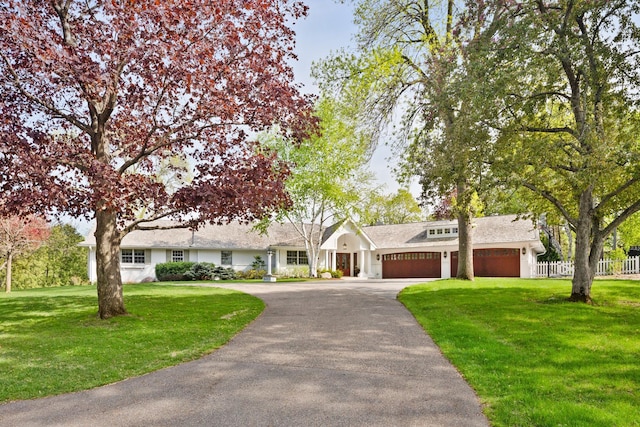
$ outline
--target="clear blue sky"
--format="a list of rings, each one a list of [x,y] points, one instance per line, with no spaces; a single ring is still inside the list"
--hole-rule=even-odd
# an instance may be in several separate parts
[[[297,80],[305,85],[307,92],[317,92],[310,75],[313,62],[325,58],[343,47],[348,48],[352,43],[352,37],[356,30],[353,20],[352,6],[348,4],[341,4],[331,0],[303,0],[309,7],[308,17],[297,21],[293,28],[296,32],[296,52],[299,59],[294,65],[294,71]]]

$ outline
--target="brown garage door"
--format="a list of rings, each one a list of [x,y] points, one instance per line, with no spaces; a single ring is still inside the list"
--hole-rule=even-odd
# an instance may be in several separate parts
[[[437,278],[441,277],[441,267],[440,252],[411,252],[409,253],[403,253],[385,254],[383,257],[383,278]]]
[[[496,249],[476,249],[473,251],[474,255],[474,275],[478,277],[520,277],[520,254],[519,249],[507,248],[500,248]],[[451,252],[451,277],[457,276],[458,252]]]

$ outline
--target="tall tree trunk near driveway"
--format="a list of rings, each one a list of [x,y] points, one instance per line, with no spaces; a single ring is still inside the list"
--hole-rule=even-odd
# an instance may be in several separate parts
[[[468,280],[474,280],[473,255],[473,236],[471,198],[468,194],[468,189],[465,183],[458,183],[457,188],[457,196],[458,198],[456,207],[457,213],[459,248],[458,253],[457,279]]]
[[[117,229],[116,213],[112,212],[99,210],[96,215],[96,223],[97,223],[95,235],[96,241],[96,258],[98,303],[99,309],[98,314],[101,319],[105,319],[121,315],[127,314],[124,304],[122,284],[120,269],[120,248],[121,238],[120,233]]]

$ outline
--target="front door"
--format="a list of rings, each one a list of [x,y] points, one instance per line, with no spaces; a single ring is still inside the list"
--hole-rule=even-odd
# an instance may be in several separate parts
[[[350,254],[348,253],[337,253],[336,256],[337,270],[343,271],[342,272],[344,277],[345,276],[349,276],[351,275],[350,268]]]

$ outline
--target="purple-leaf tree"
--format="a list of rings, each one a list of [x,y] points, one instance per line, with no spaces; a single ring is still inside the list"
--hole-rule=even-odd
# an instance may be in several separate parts
[[[294,33],[289,25],[307,12],[300,2],[285,0],[162,0],[117,1],[113,0],[0,1],[0,214],[7,215],[17,212],[58,213],[95,218],[99,314],[102,319],[125,314],[119,265],[121,239],[131,230],[153,227],[152,221],[162,218],[189,219],[189,227],[203,222],[252,221],[289,202],[282,183],[289,172],[256,149],[251,134],[278,124],[290,138],[303,139],[314,124],[309,101],[297,91],[288,61],[293,59]],[[174,178],[169,186],[165,177],[169,174]]]

